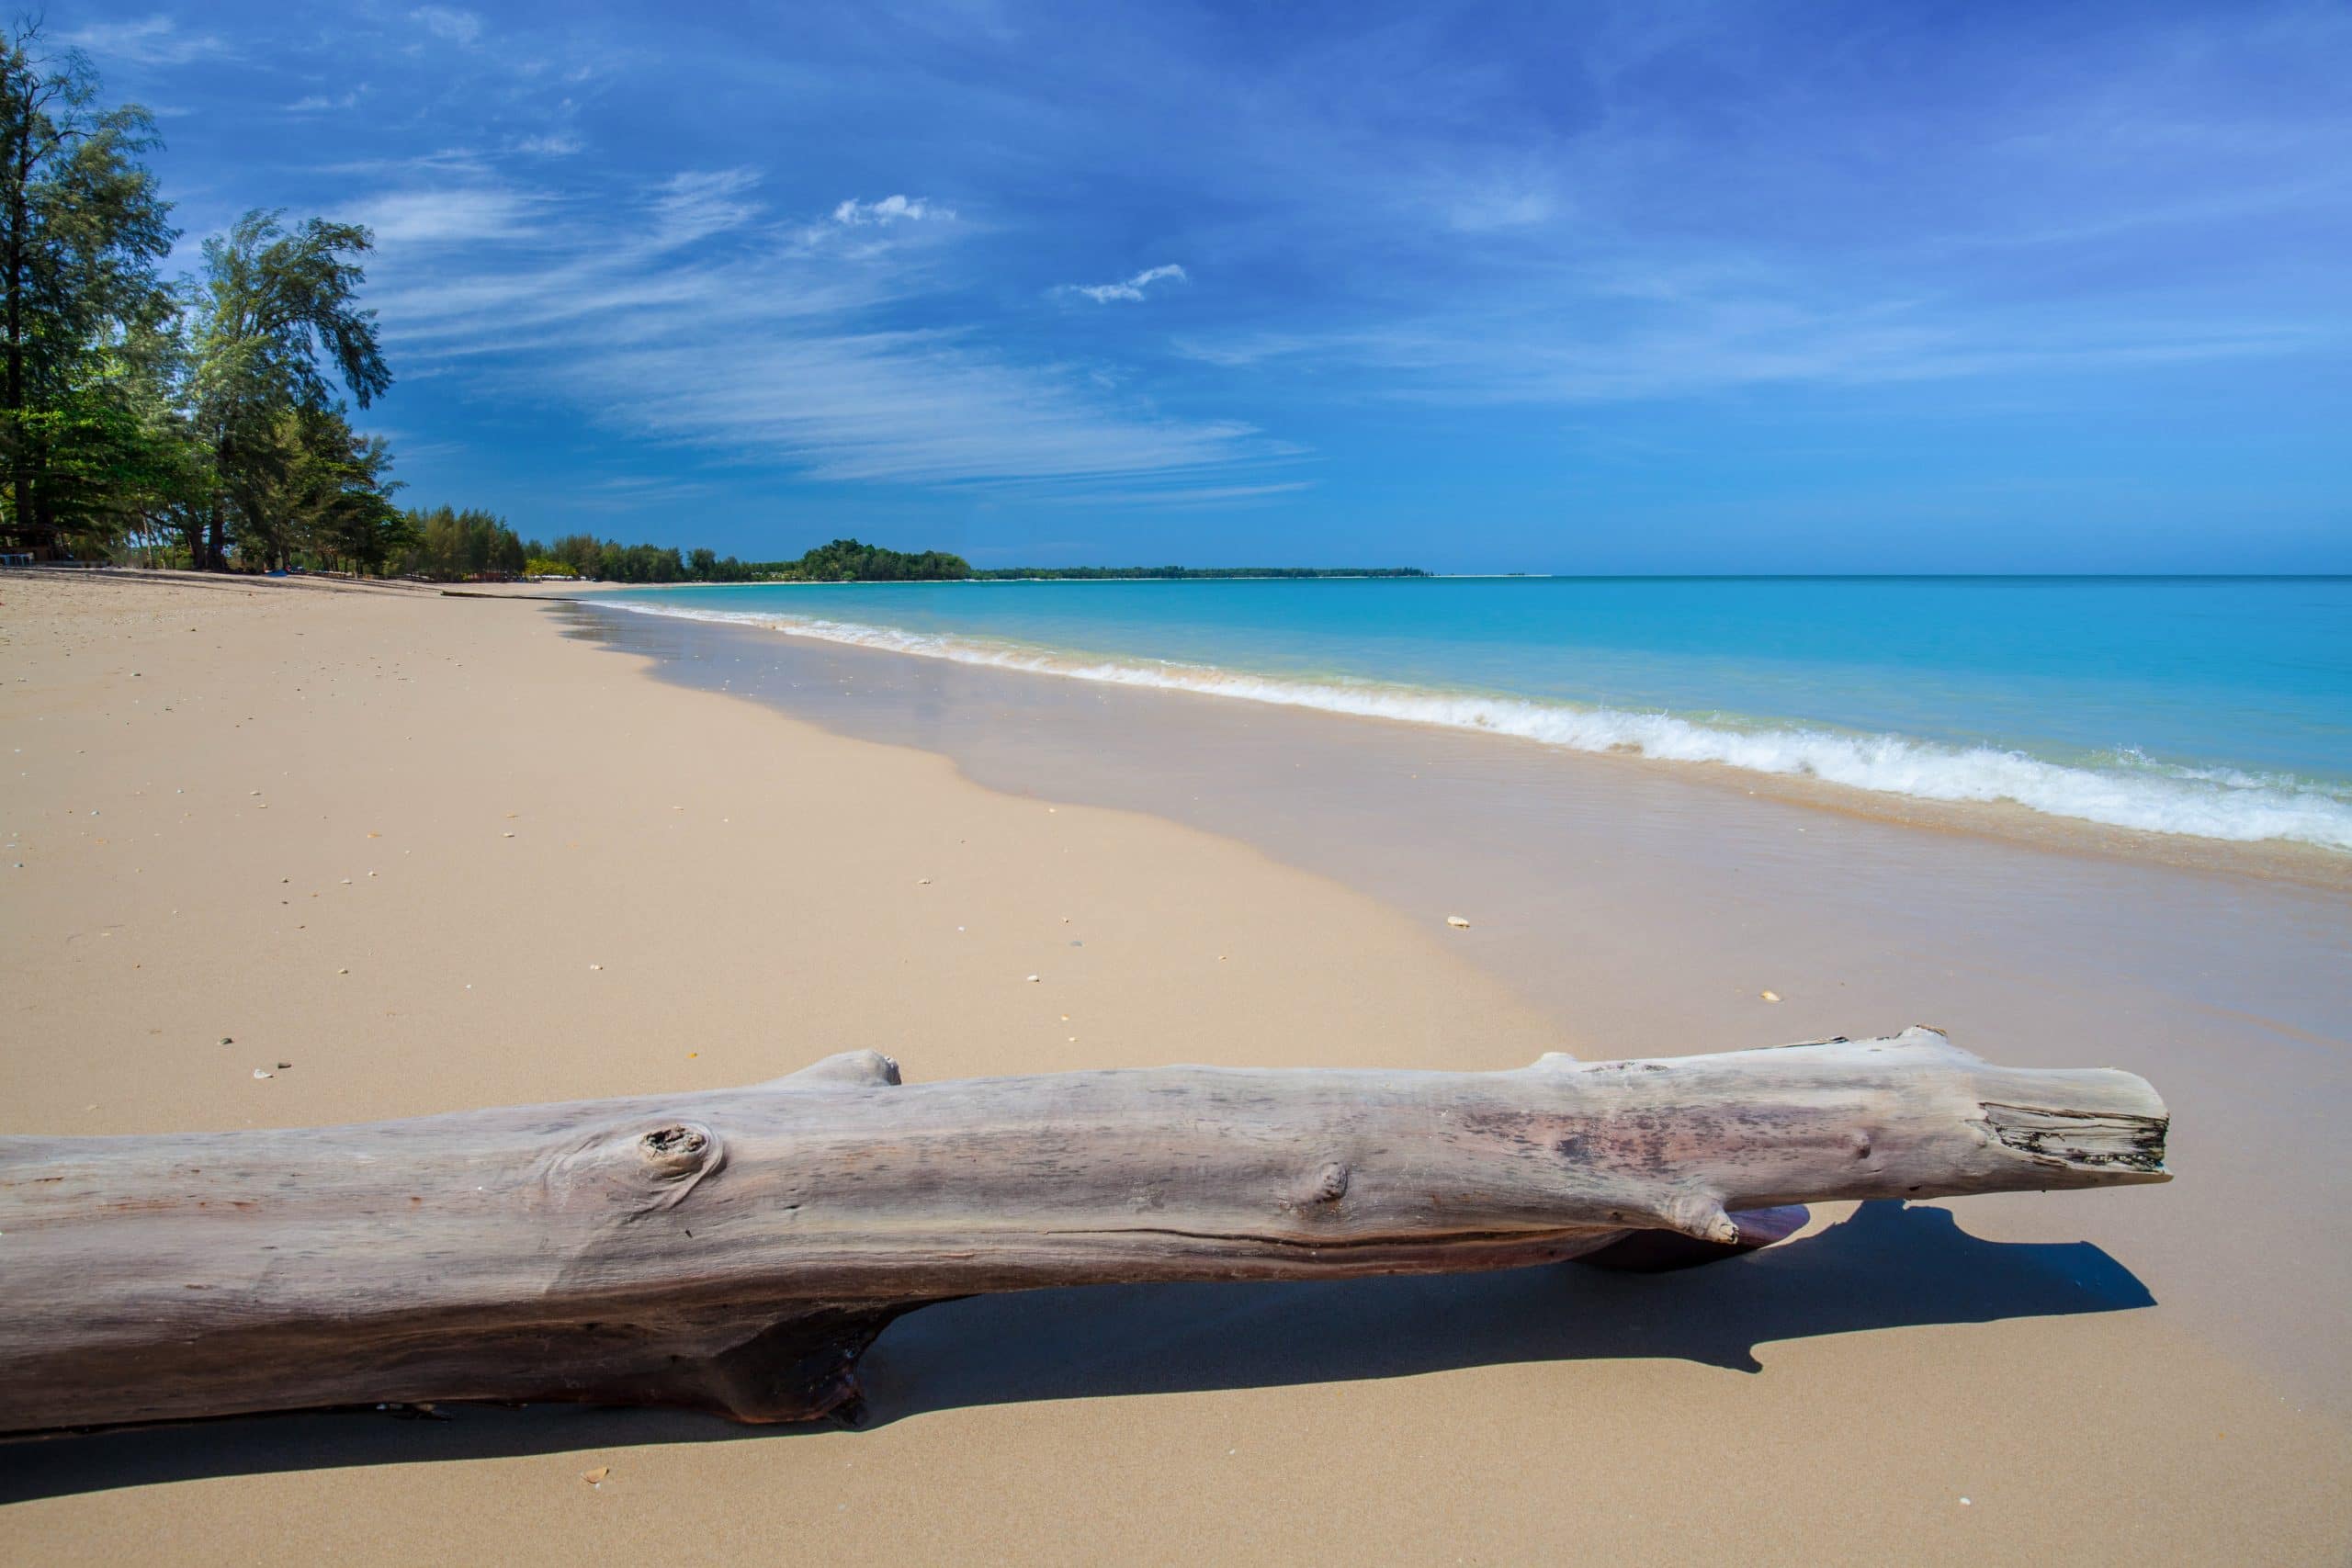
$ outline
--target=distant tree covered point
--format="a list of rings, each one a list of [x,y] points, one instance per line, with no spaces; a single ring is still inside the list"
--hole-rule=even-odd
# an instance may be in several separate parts
[[[794,561],[777,563],[760,569],[764,575],[779,581],[950,581],[969,579],[977,574],[962,557],[933,549],[912,554],[865,544],[854,539],[837,539],[808,551]]]
[[[1423,577],[1428,573],[1418,568],[1190,568],[1179,566],[1027,568],[975,570],[961,556],[935,550],[910,553],[865,544],[854,539],[839,539],[808,552],[797,560],[753,566],[748,571],[765,580],[794,581],[994,581],[1043,579],[1126,580],[1379,577],[1384,578]]]

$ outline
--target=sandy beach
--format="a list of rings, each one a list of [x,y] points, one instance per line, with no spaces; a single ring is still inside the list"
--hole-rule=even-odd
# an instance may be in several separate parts
[[[0,576],[6,975],[0,1038],[0,1132],[89,1134],[307,1124],[752,1082],[854,1047],[888,1051],[913,1079],[1162,1063],[1507,1068],[1547,1052],[1673,1055],[1933,1022],[1997,1061],[2120,1066],[2148,1075],[2173,1105],[2177,1179],[2170,1187],[1817,1211],[1795,1241],[1723,1268],[1642,1280],[1573,1269],[1325,1285],[1125,1287],[967,1301],[910,1315],[868,1356],[869,1426],[755,1431],[683,1413],[559,1408],[278,1416],[10,1445],[0,1473],[0,1554],[22,1562],[583,1561],[686,1550],[717,1561],[1984,1562],[2089,1555],[2242,1562],[2338,1562],[2352,1542],[2352,1382],[2343,1334],[2346,914],[2340,890],[1929,832],[1577,759],[1539,810],[1510,759],[1473,736],[1413,739],[1409,766],[1385,727],[1321,716],[1207,714],[1202,699],[1059,694],[860,649],[797,652],[824,705],[716,664],[786,658],[754,637],[635,648],[577,610],[398,588]]]

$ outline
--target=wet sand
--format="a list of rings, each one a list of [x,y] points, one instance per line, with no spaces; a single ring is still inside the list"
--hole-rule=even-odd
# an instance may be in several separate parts
[[[871,1427],[752,1432],[669,1412],[460,1410],[447,1423],[311,1415],[63,1439],[5,1450],[0,1551],[20,1561],[474,1558],[573,1562],[636,1552],[852,1560],[1950,1561],[2091,1552],[2239,1562],[2334,1560],[2351,1543],[2344,1299],[2345,902],[2311,889],[1924,833],[1673,782],[1605,758],[1546,763],[1465,738],[972,671],[715,627],[618,658],[569,611],[437,596],[0,580],[10,966],[0,1046],[0,1131],[94,1132],[293,1123],[749,1081],[854,1045],[889,1050],[915,1077],[1177,1061],[1502,1067],[1557,1047],[1591,1056],[1714,1049],[1930,1021],[1998,1060],[2129,1066],[2154,1078],[2177,1115],[2171,1186],[1821,1213],[1798,1240],[1736,1265],[1646,1280],[1561,1268],[1442,1280],[1053,1292],[930,1308],[892,1327],[868,1358]]]

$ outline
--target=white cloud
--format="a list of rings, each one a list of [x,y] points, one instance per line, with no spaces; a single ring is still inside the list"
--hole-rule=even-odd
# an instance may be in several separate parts
[[[185,34],[178,31],[176,23],[168,17],[157,15],[136,20],[90,24],[62,36],[62,42],[105,59],[113,59],[143,65],[177,65],[206,58],[224,56],[232,52],[223,41],[209,34]]]
[[[307,96],[288,105],[287,108],[289,113],[308,113],[355,107],[360,96],[356,89],[336,96],[315,95]]]
[[[622,475],[588,481],[565,501],[567,504],[583,510],[609,513],[628,513],[690,501],[708,494],[712,488],[707,482],[662,476]]]
[[[608,371],[616,389],[633,391],[637,415],[655,433],[687,441],[792,454],[821,481],[880,480],[936,484],[1004,480],[1058,480],[1166,472],[1230,462],[1244,455],[1252,428],[1234,422],[1184,422],[1107,408],[1071,378],[1051,368],[1016,366],[971,341],[967,333],[764,333],[757,350],[727,377],[711,375],[714,355],[729,351],[723,341],[684,347],[648,346],[614,355]]]
[[[940,299],[929,251],[876,243],[809,244],[805,226],[777,222],[753,197],[757,171],[739,169],[678,175],[629,201],[533,206],[523,244],[451,247],[409,263],[396,246],[371,270],[390,349],[417,375],[462,366],[469,382],[500,397],[556,397],[632,433],[747,461],[788,462],[820,480],[1054,489],[1114,479],[1143,486],[1222,474],[1272,449],[1250,426],[1234,421],[1174,417],[1062,364],[1031,362],[989,344],[975,327],[910,329],[896,324],[904,308]],[[459,209],[449,193],[382,198],[373,209],[439,239],[491,221],[514,208]],[[831,231],[915,218],[913,199],[855,205],[887,218],[823,225]]]
[[[1446,215],[1452,228],[1470,234],[1523,228],[1548,222],[1560,214],[1561,204],[1549,190],[1501,187],[1463,191],[1448,209]]]
[[[526,137],[514,143],[514,151],[522,153],[549,156],[561,156],[573,154],[582,151],[584,144],[579,137],[567,131]]]
[[[885,225],[902,220],[921,220],[928,218],[953,219],[953,210],[938,208],[925,199],[895,194],[873,202],[862,202],[854,198],[842,200],[831,212],[834,223],[854,227]]]
[[[1189,276],[1181,265],[1170,264],[1148,268],[1123,281],[1095,286],[1065,285],[1060,292],[1081,296],[1099,303],[1120,301],[1139,302],[1145,299],[1145,290],[1152,284],[1163,281],[1186,282]]]
[[[738,167],[729,169],[680,173],[662,184],[653,205],[660,220],[655,238],[662,248],[672,248],[747,224],[759,209],[746,197],[761,178],[755,169]]]
[[[461,45],[470,45],[479,39],[483,28],[482,19],[472,12],[437,5],[429,5],[411,11],[411,17],[436,38]]]
[[[1217,486],[1173,485],[1166,488],[1125,490],[1113,491],[1083,491],[1040,497],[1060,504],[1127,507],[1156,506],[1184,508],[1221,508],[1264,503],[1277,497],[1295,494],[1313,488],[1314,480],[1287,481]]]
[[[1613,301],[1618,321],[1598,324],[1582,311],[1497,310],[1486,304],[1361,326],[1234,335],[1177,344],[1186,356],[1224,367],[1295,366],[1316,372],[1378,372],[1364,381],[1385,396],[1455,404],[1575,403],[1677,398],[1745,388],[1806,385],[1851,387],[2122,368],[2309,351],[2343,338],[2334,327],[2146,317],[2083,323],[2030,309],[1965,312],[1930,301],[1810,298],[1792,286],[1783,291],[1672,289],[1646,296],[1638,288],[1593,287],[1589,303]]]
[[[345,216],[372,229],[379,244],[451,243],[481,240],[515,238],[525,231],[533,202],[522,194],[505,189],[463,187],[439,190],[413,190],[386,194],[348,211]]]

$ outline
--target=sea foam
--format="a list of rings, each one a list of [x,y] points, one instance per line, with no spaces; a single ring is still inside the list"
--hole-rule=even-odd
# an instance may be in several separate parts
[[[2286,776],[2174,766],[2122,751],[2103,766],[2076,765],[1988,747],[1958,747],[1896,735],[1850,733],[1809,727],[1702,722],[1674,715],[1350,680],[1297,678],[1184,662],[1107,658],[1026,645],[831,619],[616,601],[613,607],[665,617],[755,626],[797,637],[933,659],[1111,684],[1139,686],[1508,736],[1575,751],[1630,753],[1659,761],[1716,764],[1931,801],[2015,804],[2043,814],[2127,829],[2233,841],[2286,840],[2352,852],[2352,796],[2321,784]]]

